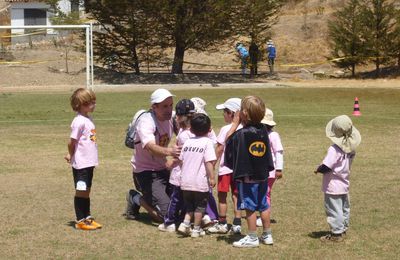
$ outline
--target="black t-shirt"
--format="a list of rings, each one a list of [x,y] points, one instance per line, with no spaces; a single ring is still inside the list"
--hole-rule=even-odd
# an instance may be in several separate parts
[[[229,137],[226,142],[225,155],[225,165],[233,170],[233,175],[234,179],[243,179],[248,176],[250,181],[263,181],[268,179],[269,171],[274,169],[267,129],[264,125],[260,124],[247,126],[237,131]]]

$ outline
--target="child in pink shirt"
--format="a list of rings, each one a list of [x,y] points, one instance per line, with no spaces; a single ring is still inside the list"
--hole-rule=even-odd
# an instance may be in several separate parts
[[[351,165],[355,155],[355,150],[361,142],[361,136],[358,130],[354,127],[350,118],[344,114],[331,120],[326,127],[326,136],[334,143],[329,148],[327,153],[321,165],[316,169],[315,173],[323,173],[322,188],[324,195],[325,209],[327,217],[327,221],[331,229],[331,233],[325,236],[321,237],[321,241],[341,242],[344,238],[344,235],[349,227],[350,211],[349,186],[349,177]]]
[[[273,113],[271,109],[266,108],[264,119],[260,122],[267,127],[268,136],[270,141],[271,153],[275,169],[269,172],[268,183],[267,201],[269,205],[268,212],[270,215],[271,207],[271,195],[272,187],[276,179],[282,178],[283,174],[282,175],[283,165],[283,148],[280,136],[277,132],[273,131],[273,129],[276,123],[273,119]],[[262,223],[261,218],[257,218],[257,226],[261,227]],[[271,223],[276,221],[271,219]]]
[[[178,231],[185,235],[189,235],[190,231],[190,223],[193,218],[194,226],[190,236],[194,238],[205,235],[204,231],[200,229],[201,222],[206,208],[209,197],[210,187],[215,187],[214,170],[214,166],[213,165],[216,160],[216,157],[212,140],[207,137],[211,127],[211,122],[208,116],[201,114],[197,114],[190,120],[191,131],[195,136],[186,141],[183,145],[179,159],[182,161],[181,174],[181,188],[187,212],[185,216],[184,222],[180,224]]]
[[[72,168],[75,187],[75,191],[74,204],[76,216],[76,221],[75,228],[83,230],[93,230],[103,227],[99,223],[95,222],[90,213],[90,192],[92,183],[94,167],[98,165],[98,156],[96,131],[95,126],[89,114],[94,111],[96,103],[96,97],[93,91],[79,87],[72,95],[70,99],[72,109],[78,113],[71,123],[71,130],[70,139],[68,143],[68,154],[64,157],[67,162],[71,164]]]
[[[206,231],[210,233],[215,233],[224,234],[229,231],[228,227],[226,213],[227,215],[227,196],[229,191],[231,189],[234,212],[233,224],[230,231],[234,234],[241,234],[241,210],[237,210],[237,195],[238,191],[233,178],[233,171],[224,164],[224,160],[225,142],[226,136],[232,125],[234,113],[240,110],[241,102],[241,98],[229,98],[222,104],[216,106],[216,110],[223,110],[224,121],[228,124],[221,128],[217,138],[217,142],[216,153],[219,160],[218,183],[219,218],[217,223]]]

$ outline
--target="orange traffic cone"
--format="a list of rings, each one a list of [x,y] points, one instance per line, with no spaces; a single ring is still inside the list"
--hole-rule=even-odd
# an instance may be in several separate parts
[[[354,106],[354,107],[352,115],[355,116],[361,116],[361,113],[359,107],[359,101],[357,97],[355,97]]]

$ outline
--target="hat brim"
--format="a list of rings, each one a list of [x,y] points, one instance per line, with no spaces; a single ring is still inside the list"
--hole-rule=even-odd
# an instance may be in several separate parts
[[[272,120],[264,120],[264,119],[260,122],[263,124],[265,124],[271,126],[275,126],[276,124],[276,122]]]
[[[353,126],[352,127],[352,132],[349,138],[345,139],[343,135],[343,137],[336,137],[334,132],[332,130],[332,126],[334,119],[331,119],[326,126],[326,135],[331,141],[342,149],[345,153],[349,153],[355,151],[361,142],[361,135],[357,128]]]
[[[217,110],[221,110],[226,108],[224,104],[220,104],[216,106],[216,108]]]
[[[166,95],[157,99],[153,100],[151,100],[151,104],[157,104],[162,102],[168,98],[171,97],[175,97],[175,95],[171,94],[170,95]]]

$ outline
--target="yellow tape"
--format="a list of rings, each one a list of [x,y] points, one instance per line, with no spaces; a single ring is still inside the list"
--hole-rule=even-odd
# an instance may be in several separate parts
[[[0,36],[0,38],[9,38],[22,37],[32,35],[42,34],[43,32],[44,31],[48,29],[41,29],[39,30],[31,33],[23,34],[12,34]]]

